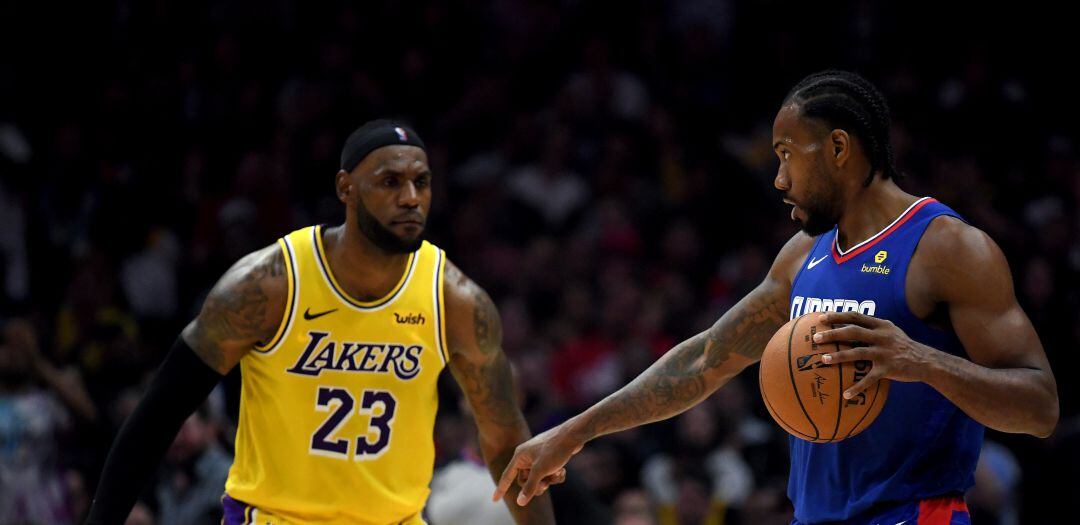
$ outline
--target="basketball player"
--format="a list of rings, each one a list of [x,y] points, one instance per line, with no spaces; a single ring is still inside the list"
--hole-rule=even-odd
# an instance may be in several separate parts
[[[362,125],[345,143],[335,189],[347,212],[344,224],[335,227],[315,226],[298,230],[237,262],[211,290],[197,318],[184,329],[140,404],[119,434],[107,460],[88,524],[121,524],[179,427],[226,373],[239,363],[243,374],[235,459],[224,488],[224,524],[342,523],[382,525],[423,523],[420,513],[428,494],[434,459],[433,427],[438,403],[435,381],[447,365],[471,404],[479,431],[481,448],[493,477],[503,470],[515,447],[531,435],[516,404],[509,364],[501,349],[501,321],[488,294],[447,260],[443,251],[422,239],[431,201],[431,178],[424,143],[408,125],[379,119]],[[518,524],[553,524],[550,501],[541,501],[523,508],[506,500]],[[566,473],[560,471],[544,482],[560,482]]]
[[[872,371],[843,395],[850,400],[885,377],[893,381],[884,410],[863,433],[832,445],[790,438],[791,467],[788,494],[795,506],[795,523],[900,524],[969,524],[962,493],[971,486],[985,426],[1004,432],[1049,436],[1059,419],[1056,384],[1036,332],[1015,298],[1009,269],[1001,251],[987,235],[962,220],[953,210],[931,198],[908,195],[897,184],[890,145],[888,108],[882,95],[863,78],[848,72],[826,71],[804,78],[786,97],[773,123],[773,147],[781,163],[774,182],[802,229],[780,251],[764,280],[709,329],[679,344],[628,385],[577,416],[519,446],[495,493],[501,497],[520,473],[524,480],[518,502],[523,504],[540,491],[543,475],[557,472],[590,439],[679,414],[700,401],[759,359],[769,339],[788,319],[814,311],[835,328],[818,334],[817,342],[856,341],[868,345],[826,355],[827,364],[871,359]]]

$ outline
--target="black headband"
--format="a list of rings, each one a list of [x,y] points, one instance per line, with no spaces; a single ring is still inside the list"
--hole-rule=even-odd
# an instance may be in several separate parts
[[[403,123],[387,119],[380,119],[365,123],[348,137],[341,155],[341,169],[350,172],[372,151],[381,147],[393,145],[411,145],[426,150],[426,146],[417,133],[409,126]]]

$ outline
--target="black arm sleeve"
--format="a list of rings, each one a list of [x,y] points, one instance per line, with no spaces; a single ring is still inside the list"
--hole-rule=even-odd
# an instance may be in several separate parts
[[[223,376],[203,362],[182,338],[178,337],[139,404],[120,430],[108,455],[86,525],[120,525],[124,523],[136,500],[156,470],[165,452],[171,444],[184,421],[199,407]]]

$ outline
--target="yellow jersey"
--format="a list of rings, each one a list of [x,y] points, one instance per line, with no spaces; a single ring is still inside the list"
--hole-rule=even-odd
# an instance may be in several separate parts
[[[407,268],[397,285],[382,299],[366,302],[350,297],[337,282],[329,266],[322,239],[322,226],[297,230],[277,241],[285,256],[290,300],[275,338],[256,347],[241,360],[242,383],[236,455],[225,486],[227,496],[256,508],[261,516],[274,516],[270,523],[340,523],[381,525],[420,522],[419,514],[427,498],[434,464],[433,430],[438,404],[436,382],[447,361],[443,300],[444,252],[427,241],[409,257]]]

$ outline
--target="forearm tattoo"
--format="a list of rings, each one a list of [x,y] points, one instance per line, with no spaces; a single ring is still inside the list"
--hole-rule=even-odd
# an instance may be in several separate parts
[[[735,369],[729,374],[709,374],[729,361],[733,353],[754,362],[759,359],[768,341],[785,321],[786,302],[783,296],[758,289],[746,297],[725,314],[707,331],[696,335],[676,346],[628,385],[602,401],[586,414],[580,437],[584,440],[673,416],[689,408],[717,389],[739,370]],[[710,384],[709,377],[715,378]]]

